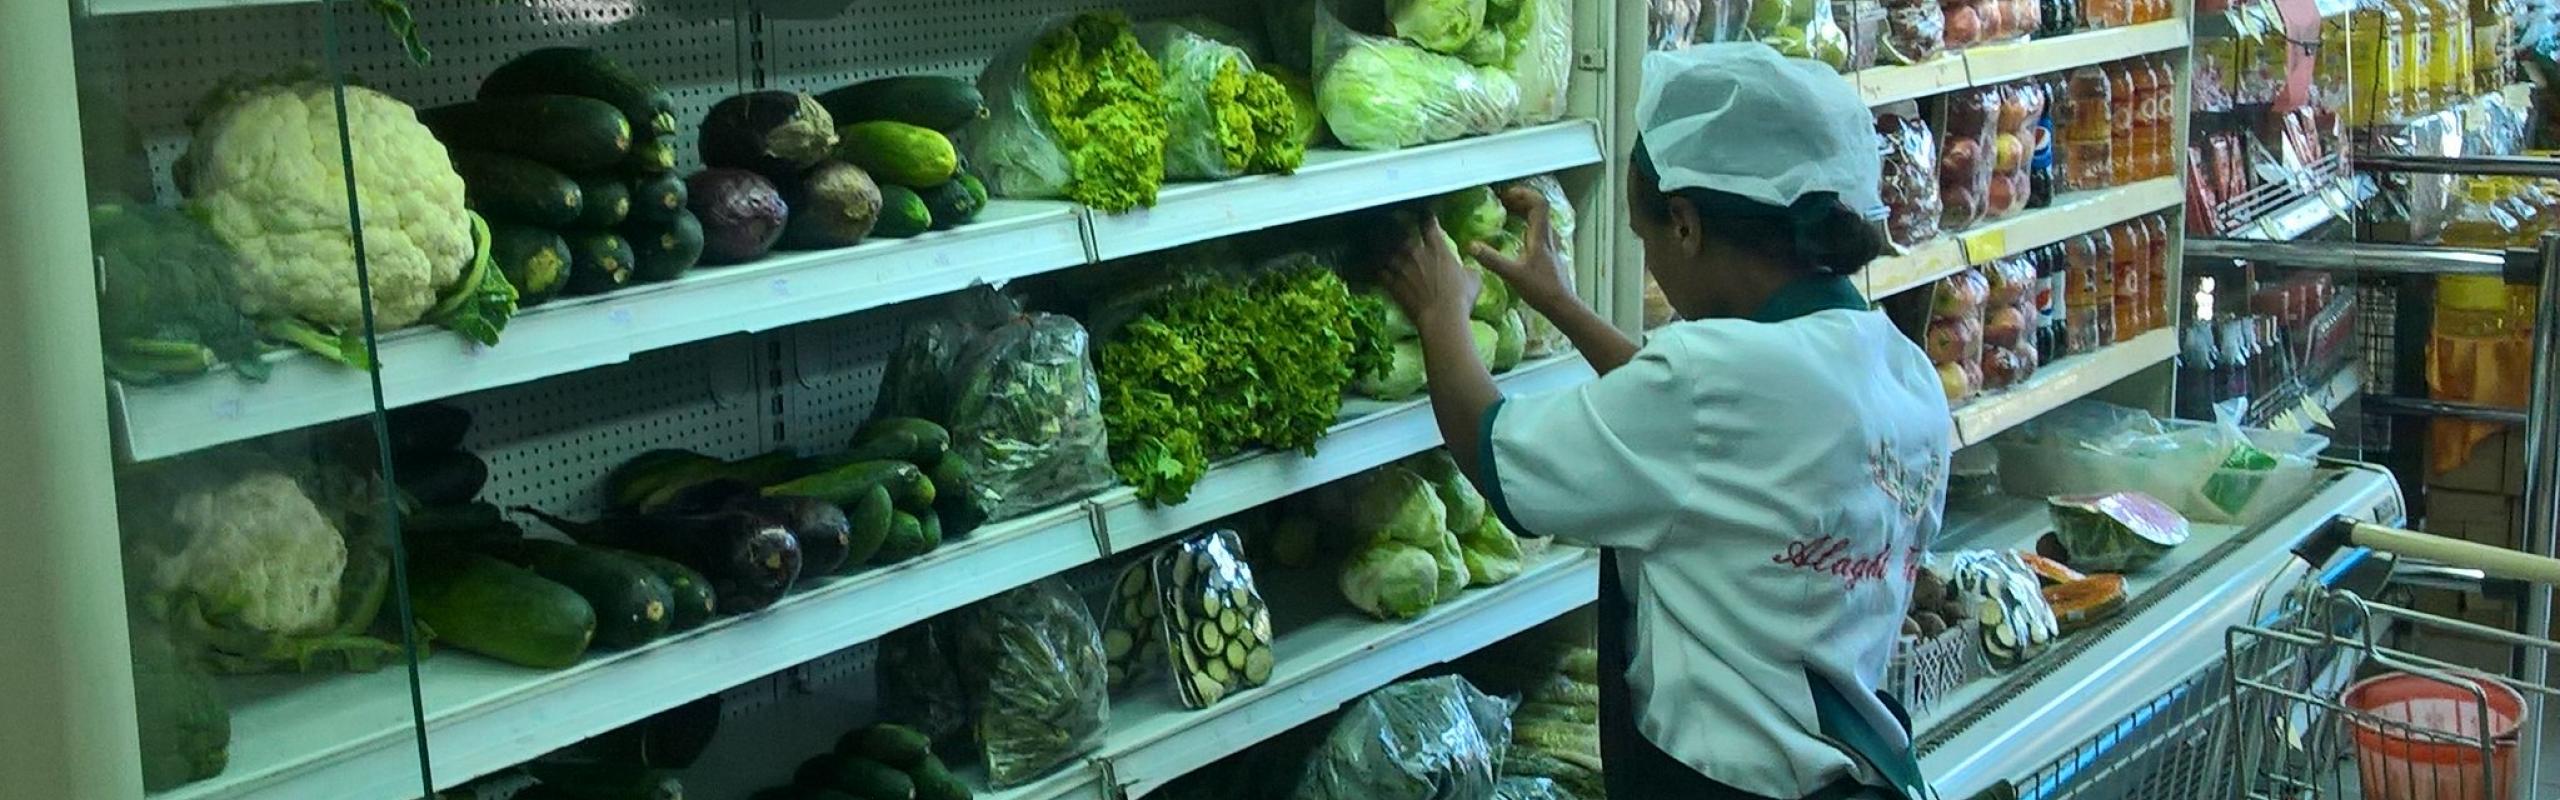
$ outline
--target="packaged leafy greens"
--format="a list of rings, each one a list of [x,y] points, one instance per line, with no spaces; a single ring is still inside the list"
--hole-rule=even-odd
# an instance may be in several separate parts
[[[1382,688],[1358,700],[1337,722],[1308,762],[1294,800],[1424,800],[1493,797],[1503,756],[1511,735],[1508,703],[1484,694],[1455,675],[1405,681]]]
[[[1021,198],[1066,198],[1110,213],[1152,206],[1163,176],[1168,111],[1161,69],[1135,38],[1125,17],[1116,13],[1089,13],[1046,26],[1032,38],[1006,50],[991,62],[978,81],[992,115],[971,140],[971,156],[991,194]]]
[[[1281,80],[1258,69],[1245,50],[1196,31],[1184,24],[1150,23],[1141,27],[1140,38],[1163,72],[1169,118],[1164,149],[1166,178],[1192,180],[1222,179],[1248,173],[1293,173],[1303,160],[1305,148],[1298,135],[1297,110]]]
[[[976,713],[975,728],[994,787],[1005,788],[1026,783],[1100,745],[1108,721],[1109,705],[1105,659],[1101,637],[1087,607],[1062,577],[1054,576],[992,597],[964,610],[958,645],[962,673]]]
[[[952,743],[965,740],[970,721],[968,699],[961,687],[951,641],[955,622],[948,618],[938,618],[900,628],[881,639],[879,659],[883,719],[918,730],[937,743]]]
[[[1061,315],[1021,312],[1013,302],[991,289],[983,288],[952,297],[948,312],[912,325],[891,365],[881,404],[881,415],[922,417],[943,424],[952,436],[952,451],[972,472],[980,507],[990,509],[993,520],[1016,516],[1079,497],[1111,482],[1100,394],[1090,355],[1091,342],[1080,323]]]
[[[1480,66],[1397,39],[1358,33],[1335,19],[1329,10],[1319,4],[1314,11],[1317,104],[1333,136],[1350,148],[1377,150],[1394,149],[1500,131],[1510,126],[1520,115],[1521,88],[1516,78],[1499,67]]]

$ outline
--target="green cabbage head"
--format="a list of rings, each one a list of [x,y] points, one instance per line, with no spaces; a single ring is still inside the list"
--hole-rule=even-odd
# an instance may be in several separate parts
[[[1315,95],[1321,115],[1336,139],[1348,147],[1370,150],[1388,150],[1500,131],[1508,126],[1518,113],[1521,89],[1516,80],[1500,70],[1475,68],[1454,57],[1432,52],[1398,40],[1366,37],[1353,40],[1319,77]]]
[[[1496,515],[1487,514],[1473,530],[1459,532],[1459,540],[1471,586],[1484,586],[1500,583],[1515,577],[1523,570],[1525,557],[1518,540],[1500,521]]]
[[[1425,548],[1436,546],[1446,532],[1444,526],[1446,512],[1437,495],[1427,482],[1410,470],[1391,466],[1379,470],[1362,488],[1353,508],[1354,530],[1366,532],[1370,541],[1392,541]]]
[[[1443,229],[1456,243],[1469,244],[1488,241],[1503,231],[1508,218],[1507,209],[1490,186],[1479,186],[1443,195],[1435,200],[1433,209]]]
[[[1388,0],[1389,21],[1397,35],[1431,50],[1443,53],[1459,53],[1483,28],[1486,6],[1485,0]]]
[[[1421,614],[1438,600],[1437,564],[1432,553],[1419,547],[1390,541],[1378,541],[1358,549],[1346,561],[1338,579],[1339,588],[1348,601],[1373,617],[1392,620],[1409,619]]]
[[[1395,401],[1410,398],[1418,394],[1426,387],[1427,379],[1421,347],[1418,339],[1407,338],[1396,341],[1391,347],[1389,366],[1384,370],[1364,375],[1355,380],[1353,389],[1363,395],[1378,400]]]
[[[1488,514],[1487,502],[1463,474],[1446,449],[1436,449],[1410,458],[1404,465],[1430,484],[1445,508],[1444,529],[1462,533],[1474,530]]]

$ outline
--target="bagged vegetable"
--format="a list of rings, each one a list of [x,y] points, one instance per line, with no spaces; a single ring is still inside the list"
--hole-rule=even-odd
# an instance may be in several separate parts
[[[975,729],[994,787],[1005,788],[1022,784],[1098,746],[1108,722],[1107,676],[1102,641],[1087,607],[1062,578],[1054,576],[986,599],[964,610],[958,640],[961,671],[976,713]]]
[[[1559,275],[1567,289],[1574,289],[1577,283],[1573,255],[1576,225],[1576,212],[1560,181],[1552,174],[1542,174],[1508,182],[1497,187],[1498,191],[1507,192],[1516,187],[1527,187],[1543,196],[1549,210],[1548,238],[1556,258]],[[1570,342],[1550,320],[1523,304],[1520,309],[1526,330],[1523,358],[1541,358],[1570,350]],[[1525,245],[1529,234],[1527,218],[1513,214],[1506,220],[1505,229],[1515,242]],[[1543,0],[1522,0],[1526,4],[1536,4]]]
[[[1185,180],[1215,180],[1252,172],[1285,174],[1294,171],[1304,159],[1304,145],[1299,137],[1295,106],[1286,88],[1275,76],[1259,71],[1244,50],[1172,23],[1151,23],[1142,27],[1139,36],[1164,73],[1164,94],[1170,110],[1164,150],[1166,178]]]
[[[1486,695],[1457,675],[1398,682],[1365,696],[1340,718],[1309,760],[1295,796],[1295,800],[1422,800],[1489,797],[1495,792],[1498,770],[1511,732],[1506,703]]]
[[[1123,567],[1114,583],[1114,591],[1106,608],[1103,635],[1109,689],[1116,694],[1152,677],[1166,665],[1168,656],[1164,639],[1163,611],[1152,568],[1156,558],[1151,554]]]
[[[1232,530],[1216,530],[1193,535],[1171,545],[1151,560],[1163,631],[1178,692],[1186,708],[1207,708],[1232,693],[1265,684],[1274,670],[1273,633],[1268,610],[1255,585],[1251,570],[1241,557],[1241,540]]]
[[[1572,8],[1570,0],[1512,0],[1488,6],[1487,27],[1500,31],[1505,49],[1500,64],[1518,85],[1520,97],[1519,123],[1540,124],[1560,120],[1567,112],[1567,94],[1572,66]]]
[[[1385,0],[1390,24],[1397,36],[1435,52],[1456,54],[1466,49],[1485,26],[1486,0]]]
[[[1163,175],[1168,109],[1160,67],[1133,36],[1126,18],[1116,13],[1089,13],[1043,27],[1037,35],[999,54],[982,73],[978,83],[992,115],[971,140],[971,158],[991,194],[1022,198],[1067,198],[1103,211],[1118,212],[1153,205]]]
[[[1091,339],[1074,319],[1060,315],[1021,312],[1016,304],[991,289],[983,288],[952,298],[947,314],[912,325],[891,365],[877,416],[911,416],[934,420],[950,431],[953,452],[971,472],[979,505],[994,519],[1013,517],[1084,495],[1111,482],[1100,395],[1089,352]]]
[[[1849,68],[1849,42],[1847,34],[1834,19],[1830,3],[1825,0],[1750,0],[1746,30],[1753,37],[1771,46],[1789,57],[1814,59],[1844,71]]]
[[[954,622],[944,617],[903,627],[882,638],[878,657],[884,720],[915,729],[936,743],[951,744],[964,740],[970,721],[968,699],[962,687],[950,640]]]
[[[1461,60],[1402,41],[1358,33],[1336,21],[1328,10],[1320,6],[1314,10],[1317,47],[1316,93],[1319,110],[1335,137],[1348,147],[1375,150],[1394,149],[1499,131],[1509,126],[1520,115],[1521,87],[1511,75],[1499,69],[1472,66]]]

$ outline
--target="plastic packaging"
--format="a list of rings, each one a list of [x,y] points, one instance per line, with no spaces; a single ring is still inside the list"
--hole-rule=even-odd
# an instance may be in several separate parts
[[[1020,312],[1010,300],[984,287],[952,297],[949,313],[910,326],[885,383],[880,415],[925,417],[944,424],[951,432],[953,452],[971,469],[982,505],[996,520],[1016,516],[1090,493],[1112,482],[1098,382],[1092,367],[1091,339],[1076,320],[1062,315]]]
[[[952,656],[952,619],[938,618],[904,627],[883,637],[878,655],[884,720],[916,729],[938,744],[955,744],[966,740],[970,723],[968,699],[960,681],[956,662]]]
[[[1276,666],[1271,620],[1250,568],[1241,556],[1243,546],[1236,532],[1221,529],[1192,535],[1166,548],[1151,560],[1161,622],[1178,693],[1187,708],[1203,709],[1238,691],[1265,684]]]
[[[1310,758],[1293,800],[1427,800],[1491,796],[1496,791],[1499,764],[1511,733],[1508,703],[1488,696],[1458,676],[1451,675],[1395,683],[1364,696],[1336,721],[1323,743]]]
[[[1885,13],[1883,30],[1877,45],[1877,62],[1893,64],[1918,64],[1937,57],[1947,46],[1947,21],[1944,10],[1935,0],[1887,0],[1883,4]]]
[[[1937,370],[1950,405],[1961,405],[1980,392],[1983,382],[1981,363],[1983,358],[1984,310],[1989,295],[1989,282],[1981,272],[1968,269],[1941,280],[1933,290],[1930,319],[1923,337],[1924,350]]]
[[[1055,19],[995,56],[977,81],[991,114],[969,140],[970,159],[991,195],[1015,198],[1068,198],[1111,213],[1152,205],[1162,177],[1166,106],[1159,71],[1141,47],[1124,54],[1147,63],[1122,80],[1096,81],[1074,101],[1084,145],[1066,139],[1035,97],[1032,58],[1051,37],[1075,38],[1084,50],[1117,51],[1121,42],[1088,41],[1070,29],[1090,28],[1097,39],[1107,32],[1126,37],[1125,22],[1107,15],[1100,18],[1076,17]],[[1070,150],[1089,157],[1071,159]]]
[[[2063,175],[2065,189],[2079,191],[2106,188],[2114,183],[2112,137],[2113,86],[2105,70],[2096,64],[2074,69],[2068,80],[2070,114],[2063,124],[2066,168]]]
[[[1471,66],[1458,58],[1433,52],[1403,40],[1360,34],[1337,21],[1321,4],[1314,9],[1317,46],[1316,94],[1320,112],[1337,140],[1354,149],[1388,150],[1496,132],[1507,128],[1521,113],[1521,87],[1509,73],[1497,68]]]
[[[2189,519],[2220,524],[2254,524],[2298,500],[2316,478],[2312,458],[2327,447],[2327,439],[2312,435],[2244,430],[2227,424],[2157,419],[2144,411],[2082,400],[2057,410],[2000,439],[2004,489],[2012,494],[2034,497],[2101,494],[2131,490],[2155,498]]]
[[[1959,50],[1990,40],[1989,32],[1986,28],[1986,17],[1997,17],[1996,10],[1987,16],[1984,12],[1986,0],[1943,0],[1940,4],[1944,22],[1944,47],[1948,50]]]
[[[1830,0],[1833,17],[1846,36],[1848,51],[1843,71],[1863,70],[1876,66],[1881,58],[1882,41],[1886,32],[1887,8],[1881,0]]]
[[[1880,195],[1888,211],[1886,221],[1889,238],[1898,248],[1912,248],[1939,236],[1940,203],[1937,143],[1926,122],[1916,115],[1916,106],[1906,102],[1876,115],[1876,130],[1879,137],[1882,166]]]
[[[2038,361],[2032,333],[2040,324],[2035,307],[2037,280],[2035,266],[2023,256],[1993,262],[1982,269],[1989,288],[1983,308],[1980,366],[1982,391],[1995,391],[2017,384],[2032,376]]]
[[[1515,0],[1516,10],[1509,19],[1500,18],[1498,6],[1488,17],[1488,24],[1502,31],[1506,46],[1504,69],[1515,80],[1519,91],[1519,124],[1543,124],[1561,119],[1566,113],[1572,66],[1573,16],[1571,0]]]
[[[1942,208],[1940,228],[1949,232],[1967,229],[1985,218],[1989,210],[1990,182],[1995,162],[1993,142],[2001,107],[1996,86],[1954,92],[1943,97],[1943,121],[1940,127],[1939,182]]]
[[[1750,36],[1768,44],[1789,57],[1815,59],[1843,71],[1849,70],[1849,37],[1833,17],[1831,4],[1825,0],[1749,0],[1749,14],[1745,29]]]
[[[2057,539],[2071,564],[2081,570],[2118,572],[2138,570],[2155,563],[2171,549],[2187,540],[2190,534],[2187,520],[2162,502],[2139,492],[2119,492],[2102,495],[2055,497],[2048,500]]]
[[[2059,634],[2061,628],[2041,590],[2041,583],[2032,569],[2010,551],[1976,550],[1947,555],[1931,554],[1929,569],[1946,573],[1950,590],[1960,604],[1975,611],[1985,652],[1996,666],[2012,666],[2029,660],[2046,649]]]
[[[1257,119],[1244,83],[1255,75],[1255,64],[1244,50],[1172,23],[1148,23],[1139,27],[1138,36],[1162,72],[1168,124],[1164,144],[1164,177],[1174,180],[1219,180],[1254,171],[1256,158],[1265,149],[1258,139],[1263,133],[1288,131],[1288,119]],[[1295,165],[1267,165],[1277,172],[1294,171]]]
[[[1992,168],[1987,184],[1986,213],[1991,218],[2007,217],[2025,209],[2032,191],[2029,168],[2037,143],[2037,120],[2044,112],[2045,98],[2042,87],[2030,82],[2004,85],[1997,89],[1999,108],[1991,140]]]
[[[1496,186],[1498,192],[1506,192],[1515,187],[1525,187],[1536,191],[1546,199],[1549,209],[1549,231],[1560,277],[1568,290],[1576,290],[1576,273],[1573,256],[1576,212],[1560,181],[1552,175],[1537,175]],[[1525,303],[1519,307],[1527,333],[1522,358],[1540,358],[1565,352],[1571,348],[1570,340],[1546,317],[1527,307]],[[1514,216],[1505,226],[1516,236],[1526,236],[1525,220]]]
[[[1700,40],[1698,35],[1703,11],[1703,0],[1648,0],[1648,41],[1652,50],[1674,50]]]
[[[959,663],[976,711],[975,727],[994,788],[1021,785],[1099,745],[1108,723],[1109,707],[1104,647],[1088,608],[1061,577],[1052,577],[996,595],[965,610],[958,639]]]

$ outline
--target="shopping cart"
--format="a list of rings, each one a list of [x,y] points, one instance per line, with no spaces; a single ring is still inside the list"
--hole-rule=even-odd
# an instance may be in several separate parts
[[[2008,782],[1984,796],[2033,800],[2520,800],[2539,796],[2530,781],[2536,712],[2560,690],[2410,652],[2397,644],[2416,636],[2449,635],[2506,649],[2517,663],[2550,656],[2558,642],[2379,602],[2388,572],[2357,581],[2335,581],[2338,571],[2312,569],[2299,581],[2262,588],[2254,621],[2226,631],[2224,658],[2199,665],[2167,691],[2025,778]],[[2490,583],[2560,585],[2560,560],[2345,519],[2295,548],[2316,568],[2348,544],[2371,549],[2373,564],[2467,575]]]

